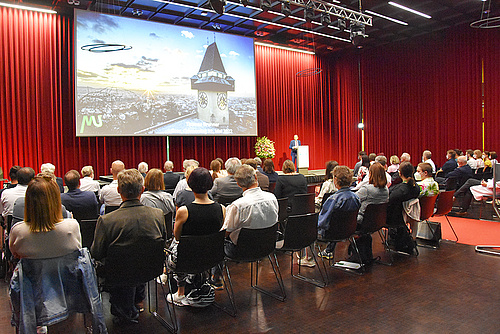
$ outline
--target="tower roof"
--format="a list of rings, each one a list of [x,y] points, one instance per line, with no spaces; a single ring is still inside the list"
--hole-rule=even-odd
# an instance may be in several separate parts
[[[215,70],[226,74],[224,66],[216,43],[214,42],[207,47],[202,63],[200,67],[199,72],[211,70]]]

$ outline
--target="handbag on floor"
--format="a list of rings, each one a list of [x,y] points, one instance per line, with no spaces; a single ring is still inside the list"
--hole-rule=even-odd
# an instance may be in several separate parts
[[[431,241],[438,242],[441,240],[442,236],[441,229],[441,225],[439,222],[421,221],[418,223],[418,227],[416,236],[417,238]]]

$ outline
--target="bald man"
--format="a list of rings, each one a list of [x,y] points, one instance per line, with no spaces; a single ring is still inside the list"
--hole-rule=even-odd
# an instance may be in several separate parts
[[[122,201],[121,197],[117,190],[118,184],[117,177],[119,172],[120,172],[126,168],[123,162],[119,160],[117,160],[112,163],[110,171],[113,176],[113,180],[110,184],[105,186],[101,189],[100,198],[100,202],[106,206],[119,206]]]

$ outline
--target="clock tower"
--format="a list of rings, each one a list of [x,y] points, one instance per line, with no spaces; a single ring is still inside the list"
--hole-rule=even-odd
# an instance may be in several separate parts
[[[235,91],[235,81],[232,77],[227,75],[216,43],[214,42],[208,46],[198,73],[191,78],[191,88],[198,90],[197,104],[198,118],[204,122],[221,125],[229,125],[229,113],[227,91]]]

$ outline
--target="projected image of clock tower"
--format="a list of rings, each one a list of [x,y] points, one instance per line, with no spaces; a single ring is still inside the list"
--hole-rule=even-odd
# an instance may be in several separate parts
[[[198,73],[191,78],[191,89],[198,89],[198,99],[197,103],[198,117],[201,120],[214,125],[218,124],[223,126],[229,124],[229,113],[227,91],[235,91],[235,81],[231,76],[227,75],[216,43],[214,42],[207,47],[205,54]]]

